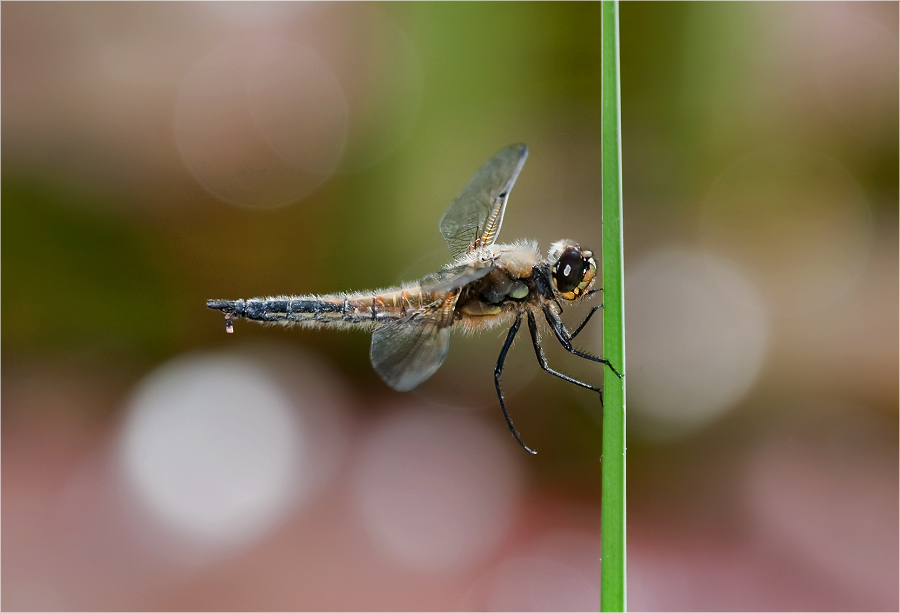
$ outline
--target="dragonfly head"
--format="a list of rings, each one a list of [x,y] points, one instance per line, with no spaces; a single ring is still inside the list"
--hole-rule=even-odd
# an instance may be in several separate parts
[[[591,251],[580,247],[571,240],[561,240],[552,245],[549,254],[549,260],[551,264],[551,276],[554,287],[562,298],[568,300],[574,300],[586,295],[595,280],[597,268],[595,260]]]

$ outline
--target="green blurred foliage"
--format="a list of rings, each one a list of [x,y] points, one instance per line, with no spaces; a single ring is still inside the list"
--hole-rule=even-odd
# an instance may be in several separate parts
[[[2,261],[3,265],[3,350],[31,354],[64,351],[75,355],[107,353],[128,358],[135,356],[159,356],[175,345],[173,337],[179,334],[174,306],[177,289],[166,269],[174,263],[167,261],[159,237],[127,215],[100,186],[76,187],[60,183],[58,178],[35,175],[10,178],[5,173],[2,187],[3,221]]]

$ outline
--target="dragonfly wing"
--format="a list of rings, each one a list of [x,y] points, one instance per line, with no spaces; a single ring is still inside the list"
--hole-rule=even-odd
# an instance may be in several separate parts
[[[488,274],[496,268],[496,264],[491,260],[472,262],[441,270],[422,279],[419,284],[423,293],[443,295],[440,299],[402,318],[379,327],[373,333],[370,356],[374,368],[386,383],[398,391],[411,390],[429,378],[440,367],[446,356],[449,345],[450,327],[454,317],[454,309],[460,288]]]
[[[500,229],[508,196],[527,157],[528,149],[523,143],[506,147],[489,160],[474,176],[445,214],[440,223],[440,230],[454,258],[491,244],[495,241]]]
[[[487,275],[497,267],[493,261],[478,261],[441,270],[422,279],[419,284],[424,292],[433,293],[449,292],[460,288]]]
[[[376,329],[373,334],[370,355],[371,361],[376,371],[389,386],[399,391],[409,391],[421,384],[437,371],[446,357],[449,346],[450,327],[440,325],[440,317],[426,317],[420,321],[404,319],[395,321]]]

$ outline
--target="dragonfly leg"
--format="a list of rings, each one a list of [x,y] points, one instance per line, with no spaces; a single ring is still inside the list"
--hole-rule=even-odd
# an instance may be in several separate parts
[[[509,428],[516,441],[528,452],[532,454],[538,453],[524,444],[513,424],[505,405],[500,385],[500,378],[506,357],[521,323],[521,313],[517,313],[515,321],[511,327],[500,353],[494,374],[495,385],[501,408]]]
[[[607,365],[618,378],[624,378],[607,359],[592,355],[581,351],[573,347],[570,340],[574,338],[574,334],[569,333],[564,324],[557,314],[553,313],[549,308],[544,307],[543,311],[550,326],[561,345],[568,351],[577,356],[593,361]],[[584,325],[585,321],[579,328],[579,332]]]
[[[590,311],[586,317],[583,321],[570,336],[570,339],[574,339],[586,325],[589,321],[596,311],[603,307],[601,305],[595,305]]]
[[[600,395],[602,405],[602,389],[588,384],[559,372],[549,367],[542,347],[540,343],[540,340],[535,319],[532,313],[528,311],[528,320],[529,330],[531,334],[533,345],[539,364],[543,370],[566,381],[596,392]]]

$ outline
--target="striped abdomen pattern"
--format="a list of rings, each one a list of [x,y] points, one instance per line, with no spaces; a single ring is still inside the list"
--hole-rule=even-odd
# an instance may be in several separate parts
[[[369,327],[401,318],[406,314],[445,296],[424,292],[417,286],[377,291],[346,294],[291,296],[281,296],[243,300],[208,300],[207,306],[221,311],[227,315],[263,322],[312,326],[348,325]]]

